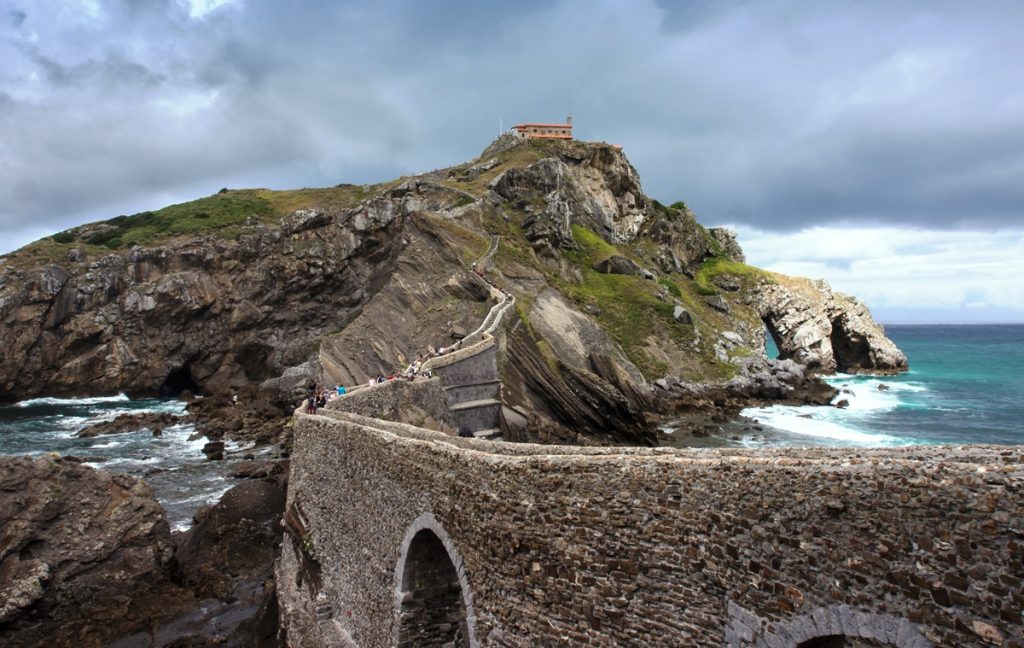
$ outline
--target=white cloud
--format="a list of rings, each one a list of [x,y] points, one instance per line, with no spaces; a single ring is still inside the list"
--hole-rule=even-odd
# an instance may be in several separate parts
[[[223,6],[234,4],[234,0],[188,0],[188,4],[189,14],[191,18],[202,18],[207,14]]]
[[[836,289],[862,299],[877,313],[887,313],[886,319],[912,317],[914,311],[929,312],[941,310],[964,314],[967,319],[984,319],[986,312],[1024,312],[1024,230],[1006,230],[997,232],[920,230],[893,227],[859,228],[816,227],[789,234],[766,232],[739,227],[739,239],[750,264],[785,274],[824,278]]]

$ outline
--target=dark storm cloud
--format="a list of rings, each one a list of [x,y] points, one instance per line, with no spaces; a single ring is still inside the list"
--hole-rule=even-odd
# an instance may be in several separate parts
[[[651,194],[666,202],[684,198],[708,223],[725,222],[784,232],[815,224],[876,223],[944,228],[1021,226],[1024,114],[1024,47],[1017,35],[1024,5],[994,2],[979,12],[959,3],[661,2],[492,2],[273,2],[269,0],[59,1],[0,0],[10,26],[0,39],[0,224],[9,232],[60,228],[209,193],[223,186],[306,186],[379,180],[462,161],[477,154],[497,132],[499,120],[559,119],[572,110],[580,137],[622,143]]]

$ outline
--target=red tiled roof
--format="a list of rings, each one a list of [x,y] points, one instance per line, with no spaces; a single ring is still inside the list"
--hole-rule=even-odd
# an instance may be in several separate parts
[[[532,127],[553,128],[572,128],[572,124],[555,124],[533,123],[516,124],[513,128],[517,129],[524,128]]]

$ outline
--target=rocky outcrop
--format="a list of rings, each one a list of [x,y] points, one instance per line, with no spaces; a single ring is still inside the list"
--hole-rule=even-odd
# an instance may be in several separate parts
[[[537,414],[518,440],[577,442],[577,434],[614,443],[655,445],[655,432],[644,415],[650,404],[645,380],[639,371],[589,318],[573,308],[552,289],[540,294],[529,315],[534,335],[517,325],[510,334],[506,352],[508,357],[503,374],[505,399],[510,404]]]
[[[791,359],[766,359],[757,357],[744,364],[738,376],[726,383],[725,387],[735,395],[768,402],[783,402],[795,404],[812,404],[821,405],[828,404],[836,394],[837,390],[810,373],[805,366]]]
[[[499,175],[489,184],[492,191],[501,199],[533,214],[525,227],[526,234],[538,249],[574,248],[571,224],[584,225],[612,243],[632,241],[650,216],[650,208],[641,188],[638,174],[622,153],[609,145],[590,145],[579,142],[561,142],[551,147],[557,157],[546,158],[524,168],[510,168]]]
[[[76,433],[76,437],[93,437],[101,435],[117,434],[148,430],[155,436],[159,436],[162,432],[163,428],[183,422],[183,418],[178,415],[166,412],[146,412],[137,414],[121,414],[111,421],[107,421],[87,426]]]
[[[668,207],[654,205],[659,217],[648,220],[641,232],[642,236],[647,236],[658,245],[658,250],[652,259],[663,273],[680,273],[692,278],[702,262],[716,254],[713,241],[698,224],[694,214],[684,205]]]
[[[168,567],[174,549],[165,515],[146,483],[125,475],[108,473],[53,458],[0,458],[0,644],[7,646],[101,646],[111,638],[148,625],[151,619],[183,608],[180,590],[168,579]]]
[[[797,280],[769,281],[766,273],[735,265],[744,257],[731,231],[702,228],[683,202],[665,206],[644,196],[635,170],[618,148],[598,143],[500,139],[473,162],[370,188],[338,188],[347,198],[331,207],[293,207],[308,196],[276,195],[292,212],[247,220],[233,231],[201,236],[167,236],[146,247],[99,254],[101,239],[131,234],[124,219],[81,227],[5,258],[0,278],[0,318],[10,335],[0,350],[0,401],[41,393],[162,392],[169,395],[200,388],[208,397],[189,409],[199,429],[211,439],[210,456],[220,456],[223,438],[272,442],[282,433],[284,413],[317,384],[352,386],[408,366],[431,347],[447,346],[476,328],[490,309],[489,288],[469,268],[475,259],[488,258],[477,270],[517,297],[516,309],[531,341],[510,345],[519,356],[501,368],[505,391],[524,419],[539,417],[538,427],[601,434],[616,442],[649,438],[643,414],[649,379],[670,375],[725,383],[745,358],[764,349],[764,323],[779,341],[782,353],[814,371],[897,371],[907,363],[858,302]],[[223,399],[260,384],[260,395],[242,397],[238,406]],[[264,399],[281,409],[276,413],[253,404]]]
[[[284,509],[285,491],[280,485],[261,480],[249,479],[227,491],[217,504],[200,510],[195,516],[196,524],[184,534],[174,558],[174,568],[181,581],[203,597],[223,598],[229,596],[242,580],[266,581],[272,578],[274,554],[281,537],[280,520]]]
[[[884,329],[874,321],[866,305],[855,298],[841,293],[832,293],[833,298],[830,304],[828,315],[832,326],[830,338],[837,370],[848,373],[865,373],[888,374],[904,371],[908,369],[908,359],[884,333]]]
[[[8,332],[0,352],[0,395],[7,400],[42,394],[132,392],[177,394],[183,389],[211,391],[232,388],[280,375],[285,368],[308,361],[310,347],[326,334],[343,327],[378,288],[403,245],[399,233],[415,197],[415,187],[398,187],[341,213],[295,213],[278,227],[255,224],[245,228],[235,241],[205,235],[149,246],[38,267],[7,266],[0,276],[0,321]]]
[[[744,253],[737,240],[737,236],[736,232],[730,229],[721,227],[715,227],[707,230],[719,247],[721,255],[731,260],[742,263],[746,262]]]
[[[906,370],[908,366],[907,358],[885,335],[881,326],[876,323],[862,302],[841,293],[833,292],[827,282],[789,279],[786,283],[762,283],[757,290],[752,303],[766,324],[778,347],[782,358],[791,358],[817,372],[828,373],[836,371],[854,373],[890,374]]]

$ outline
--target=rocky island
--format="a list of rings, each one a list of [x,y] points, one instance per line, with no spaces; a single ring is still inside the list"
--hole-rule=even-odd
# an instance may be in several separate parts
[[[86,626],[87,645],[170,646],[175,631],[195,645],[453,645],[618,644],[814,646],[1022,645],[1020,518],[1024,458],[1017,450],[842,451],[704,452],[656,448],[660,421],[682,417],[725,419],[751,403],[830,403],[835,392],[819,377],[834,372],[889,374],[904,371],[908,362],[860,302],[818,282],[749,267],[732,233],[700,225],[683,201],[666,206],[644,195],[637,173],[619,148],[601,143],[501,138],[466,164],[377,185],[282,191],[226,189],[197,201],[73,228],[0,259],[0,317],[7,333],[0,351],[0,396],[7,401],[59,394],[204,395],[190,411],[211,438],[246,438],[291,452],[286,500],[283,469],[268,466],[198,517],[188,536],[172,541],[144,485],[54,458],[14,463],[0,503],[5,535],[0,547],[0,639],[12,645],[77,645],[43,617]],[[90,518],[21,495],[32,478],[63,493],[79,481],[117,484],[116,505],[98,500]],[[39,519],[103,535],[104,552],[67,561],[37,548],[75,542],[7,531]],[[354,390],[317,413],[293,410],[315,385],[359,387],[411,365],[443,346],[428,375]],[[92,572],[125,582],[118,596],[89,583]],[[199,601],[218,601],[228,624],[194,612]],[[133,502],[127,529],[116,526],[125,502]],[[86,613],[77,590],[97,593]],[[768,334],[782,355],[765,357]],[[939,531],[951,510],[957,523]],[[129,547],[145,559],[125,560]]]

